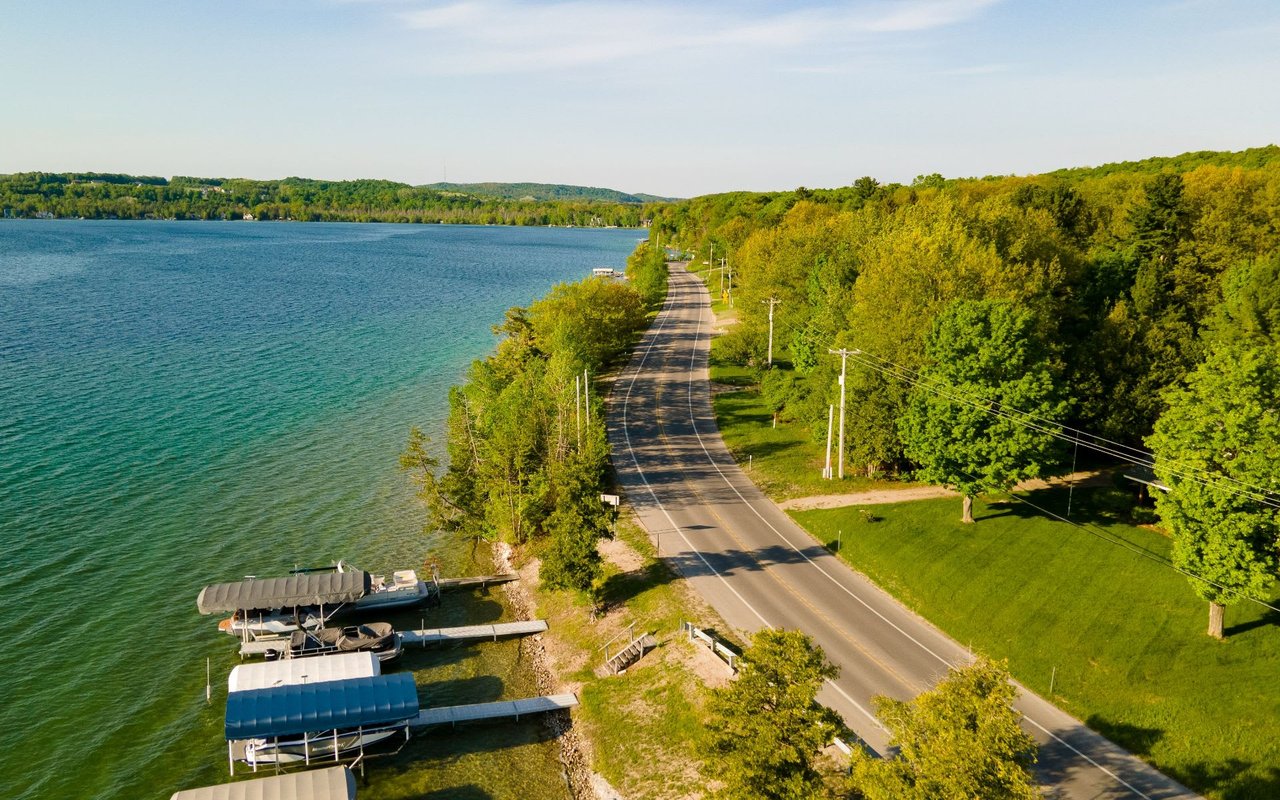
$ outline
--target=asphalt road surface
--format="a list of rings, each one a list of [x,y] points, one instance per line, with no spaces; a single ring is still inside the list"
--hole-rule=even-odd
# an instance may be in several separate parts
[[[757,489],[726,451],[711,411],[707,367],[712,318],[706,287],[679,263],[672,268],[667,303],[612,390],[608,418],[613,460],[626,496],[663,555],[736,631],[747,634],[764,627],[798,629],[810,635],[840,669],[840,677],[827,683],[818,699],[838,712],[865,744],[883,755],[889,738],[872,712],[871,697],[882,694],[905,700],[930,687],[952,666],[970,663],[971,652],[914,614],[829,553]],[[1040,743],[1038,778],[1060,798],[1193,798],[1197,796],[1021,686],[1017,709],[1025,715],[1024,727]]]

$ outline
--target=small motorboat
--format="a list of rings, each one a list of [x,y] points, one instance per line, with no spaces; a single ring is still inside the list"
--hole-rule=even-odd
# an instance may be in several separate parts
[[[426,602],[435,592],[433,584],[419,578],[415,569],[393,571],[390,581],[383,575],[370,575],[371,587],[369,592],[355,601],[350,609],[355,612],[378,611],[410,607]],[[332,569],[338,574],[361,571],[342,561],[338,561]]]
[[[396,744],[402,746],[409,738],[408,726],[401,724],[377,728],[327,732],[314,738],[304,734],[291,739],[256,739],[245,741],[242,760],[252,768],[268,764],[290,764],[304,762],[308,764],[314,761],[337,761],[358,754],[363,754],[366,748],[399,737]]]
[[[371,652],[381,661],[389,661],[399,656],[402,650],[401,637],[388,622],[376,622],[338,628],[328,628],[295,631],[289,638],[287,657],[296,658],[354,652]]]
[[[314,630],[322,628],[326,620],[311,609],[276,609],[269,611],[235,611],[232,616],[219,621],[218,627],[220,631],[242,638],[284,638],[295,632]]]

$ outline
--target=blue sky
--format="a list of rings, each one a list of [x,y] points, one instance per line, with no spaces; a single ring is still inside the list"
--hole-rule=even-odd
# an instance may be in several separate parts
[[[1280,4],[1274,0],[1055,2],[1000,0],[858,0],[826,3],[455,0],[272,0],[168,2],[5,2],[0,17],[5,69],[0,85],[0,172],[88,170],[171,175],[344,178],[375,177],[407,181],[533,181],[583,184],[668,195],[846,185],[861,175],[902,182],[926,173],[960,176],[1030,172],[1203,149],[1234,149],[1280,142]]]

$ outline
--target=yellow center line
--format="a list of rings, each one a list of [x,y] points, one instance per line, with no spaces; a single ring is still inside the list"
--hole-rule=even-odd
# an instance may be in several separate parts
[[[765,575],[825,622],[842,638],[914,694],[928,687],[907,678],[868,650],[859,640],[853,637],[824,612],[818,608],[807,598],[762,563],[728,523],[706,499],[703,493],[682,473],[682,482],[720,524],[721,529],[730,536],[742,552],[756,564]],[[668,455],[674,457],[674,450],[661,413],[661,407],[655,404],[655,418],[658,425],[660,438]],[[669,368],[668,362],[672,354],[667,350],[662,357],[663,372]]]

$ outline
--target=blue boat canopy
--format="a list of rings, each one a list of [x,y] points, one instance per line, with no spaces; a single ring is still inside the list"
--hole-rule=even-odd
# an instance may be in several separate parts
[[[364,726],[368,727],[406,721],[419,715],[417,690],[411,673],[395,674],[309,684],[289,685],[229,693],[225,719],[225,738],[229,740],[275,737]]]

